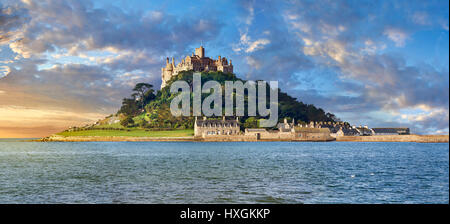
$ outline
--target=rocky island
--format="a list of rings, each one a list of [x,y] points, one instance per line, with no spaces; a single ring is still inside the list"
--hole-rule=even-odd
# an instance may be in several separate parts
[[[216,59],[207,58],[204,49],[201,45],[191,56],[187,56],[176,65],[174,57],[170,63],[168,57],[165,65],[161,70],[161,76],[162,82],[161,89],[155,92],[153,85],[146,83],[138,83],[133,90],[134,92],[130,98],[123,99],[122,105],[116,114],[111,115],[93,124],[82,127],[72,127],[62,132],[39,140],[40,141],[336,141],[385,142],[449,142],[449,135],[417,135],[411,134],[409,128],[370,128],[366,126],[352,126],[347,122],[340,121],[336,116],[312,105],[301,102],[278,89],[278,114],[280,118],[277,126],[269,128],[261,128],[259,124],[263,116],[233,116],[211,117],[197,116],[181,117],[173,116],[170,112],[170,102],[178,95],[170,92],[170,85],[177,81],[186,81],[192,87],[194,72],[200,72],[202,83],[212,80],[217,81],[223,87],[226,81],[245,81],[238,78],[233,73],[232,61],[220,56]],[[242,95],[243,104],[249,105],[248,91]],[[202,95],[202,100],[206,97]]]

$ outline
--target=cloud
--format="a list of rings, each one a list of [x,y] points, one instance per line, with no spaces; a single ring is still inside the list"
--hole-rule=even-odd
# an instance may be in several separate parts
[[[22,15],[26,13],[26,10],[24,9],[12,7],[4,7],[0,2],[0,45],[7,43],[10,41],[20,37],[20,28],[22,28],[24,24],[28,21],[28,17]]]
[[[404,46],[406,41],[408,38],[408,34],[407,34],[403,31],[399,29],[393,28],[387,28],[384,32],[384,33],[388,38],[394,42],[397,47],[402,47]]]
[[[307,46],[303,47],[303,51],[306,55],[317,56],[323,56],[328,57],[342,64],[349,53],[349,52],[346,51],[345,44],[339,41],[332,40],[324,43],[320,42],[311,43],[307,41],[306,42]]]
[[[13,51],[23,57],[28,58],[32,55],[39,55],[45,52],[53,52],[66,49],[70,54],[74,55],[86,51],[99,50],[111,47],[121,50],[132,51],[140,51],[144,49],[150,54],[159,54],[167,52],[179,51],[183,52],[189,44],[207,40],[216,35],[220,27],[217,20],[212,19],[206,20],[200,17],[187,20],[181,20],[172,15],[157,11],[142,13],[127,13],[111,6],[108,10],[96,8],[88,1],[62,1],[44,0],[22,5],[24,13],[20,16],[32,18],[29,22],[20,29],[20,40],[11,40],[10,47]]]
[[[448,109],[439,108],[437,109],[432,109],[429,111],[415,115],[405,115],[401,118],[407,119],[410,123],[417,127],[416,129],[421,131],[423,134],[428,132],[434,134],[448,134],[449,132],[448,128],[449,118],[449,113]]]
[[[257,50],[261,49],[265,46],[264,45],[270,44],[270,40],[266,39],[259,39],[253,42],[250,42],[248,48],[244,51],[247,53],[253,52]]]
[[[11,69],[7,66],[0,66],[0,79],[7,76],[11,71]]]
[[[281,85],[286,86],[287,84],[294,85],[297,83],[289,78],[298,70],[311,68],[311,64],[308,58],[298,50],[302,47],[302,43],[296,39],[291,37],[286,24],[283,19],[283,14],[280,10],[285,5],[275,3],[267,2],[262,3],[250,1],[243,1],[242,6],[245,10],[239,15],[245,20],[251,13],[250,8],[254,11],[252,23],[243,23],[238,25],[239,35],[238,42],[232,44],[233,50],[236,54],[233,58],[233,63],[237,71],[247,79],[258,80],[275,80],[279,81]],[[255,13],[257,12],[272,12],[270,13]]]
[[[325,107],[352,120],[357,121],[360,116],[355,113],[366,113],[364,119],[371,122],[375,125],[384,121],[380,119],[379,114],[396,114],[397,119],[401,120],[401,115],[415,110],[403,123],[411,125],[413,129],[431,132],[433,128],[448,129],[448,123],[437,115],[448,115],[448,68],[442,69],[424,64],[408,65],[403,55],[386,53],[386,43],[383,42],[385,37],[394,42],[396,47],[404,47],[411,34],[421,28],[411,23],[409,17],[400,15],[397,19],[388,21],[380,20],[383,16],[376,11],[378,6],[373,7],[369,4],[361,4],[362,7],[353,7],[351,2],[330,2],[326,1],[312,2],[299,1],[292,4],[286,11],[285,21],[290,25],[290,31],[305,44],[301,49],[304,54],[315,58],[316,67],[320,65],[334,69],[337,73],[336,78],[344,82],[351,82],[363,87],[351,96],[332,96],[324,99],[309,94],[308,97],[314,99]],[[428,16],[422,13],[415,15],[415,24],[430,25],[427,21]],[[419,105],[425,105],[431,109],[427,110],[420,109]],[[391,8],[396,10],[403,9],[396,6]],[[366,23],[377,19],[378,23]],[[386,15],[392,12],[385,10]],[[423,119],[424,122],[412,119]],[[344,94],[346,88],[341,88]],[[378,121],[373,116],[378,116]],[[350,113],[353,117],[346,115]],[[405,7],[405,11],[410,10]]]
[[[246,59],[246,60],[248,64],[249,65],[253,68],[257,70],[261,68],[262,65],[260,64],[262,63],[250,56],[247,56]]]
[[[159,82],[160,67],[163,63],[163,55],[176,55],[186,51],[192,43],[198,43],[202,40],[206,41],[217,35],[220,29],[220,22],[213,18],[206,20],[199,16],[186,20],[162,11],[126,12],[113,6],[105,8],[97,8],[89,1],[62,1],[45,0],[41,1],[27,1],[22,4],[13,4],[7,8],[18,13],[13,17],[5,17],[1,22],[10,25],[0,28],[3,32],[11,30],[16,30],[20,39],[8,39],[5,44],[16,55],[11,66],[25,68],[12,70],[2,66],[4,72],[17,77],[9,78],[3,82],[12,85],[26,83],[42,83],[43,87],[37,88],[47,95],[45,88],[55,88],[65,90],[63,94],[75,97],[81,94],[81,90],[85,91],[87,96],[95,96],[102,99],[103,95],[98,89],[105,88],[106,83],[113,84],[123,93],[130,87],[117,82],[125,77],[119,76],[125,72],[139,74],[141,78],[133,81],[152,81],[156,87]],[[14,21],[27,21],[21,24]],[[108,89],[106,92],[115,92]]]
[[[429,25],[430,23],[428,14],[425,12],[417,12],[413,14],[412,19],[414,22],[420,25]]]
[[[251,41],[251,39],[246,32],[245,34],[241,34],[241,36],[239,44],[236,44],[233,49],[235,52],[239,52],[243,50],[244,50],[245,53],[251,53],[264,48],[264,46],[270,44],[271,41],[267,39],[263,38],[255,40],[256,41]]]

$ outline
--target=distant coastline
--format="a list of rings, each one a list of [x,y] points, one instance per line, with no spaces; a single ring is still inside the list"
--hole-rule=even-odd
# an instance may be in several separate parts
[[[161,142],[175,142],[184,141],[207,142],[242,142],[246,141],[251,142],[284,141],[301,142],[297,140],[295,141],[283,139],[271,139],[249,140],[245,140],[245,138],[197,138],[193,136],[175,137],[146,137],[124,136],[71,136],[53,135],[45,138],[32,140],[30,141],[47,142],[93,142],[97,141],[102,142],[148,142],[152,141]],[[449,135],[386,135],[384,136],[344,136],[331,140],[326,140],[326,141],[349,142],[407,142],[430,143],[449,143]],[[304,142],[325,142],[323,141],[305,140]]]

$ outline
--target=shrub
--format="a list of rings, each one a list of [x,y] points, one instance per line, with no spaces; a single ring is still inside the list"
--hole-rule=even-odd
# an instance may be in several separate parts
[[[134,120],[133,120],[132,116],[128,116],[124,118],[120,123],[121,125],[125,127],[132,126],[134,124]]]

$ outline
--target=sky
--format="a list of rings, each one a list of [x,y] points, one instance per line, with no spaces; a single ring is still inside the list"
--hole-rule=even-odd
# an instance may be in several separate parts
[[[367,125],[371,127],[409,127],[414,134],[449,134],[449,4],[446,0],[432,1],[393,0],[367,1],[363,0],[345,1],[334,0],[302,1],[154,1],[24,0],[0,0],[0,138],[43,137],[70,127],[94,122],[117,111],[123,98],[129,96],[134,85],[139,82],[152,83],[158,90],[161,83],[161,69],[167,57],[173,57],[179,62],[182,57],[189,55],[202,43],[209,57],[216,58],[220,55],[232,60],[235,74],[241,79],[278,81],[281,89],[304,103],[313,104],[354,125]]]

